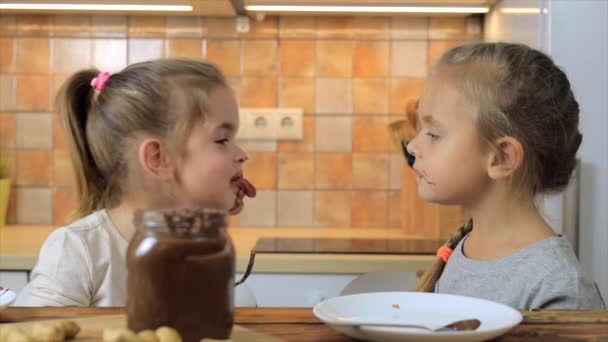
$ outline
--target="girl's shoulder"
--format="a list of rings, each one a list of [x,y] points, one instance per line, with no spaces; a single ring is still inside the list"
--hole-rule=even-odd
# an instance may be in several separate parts
[[[65,226],[58,228],[51,233],[43,246],[47,248],[52,248],[56,245],[60,245],[64,248],[70,248],[83,249],[89,252],[99,249],[101,247],[124,243],[124,240],[118,231],[113,225],[110,220],[106,210],[101,210],[92,213]]]

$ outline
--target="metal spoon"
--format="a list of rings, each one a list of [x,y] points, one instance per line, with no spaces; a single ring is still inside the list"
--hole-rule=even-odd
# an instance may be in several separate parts
[[[364,326],[399,327],[408,328],[418,328],[436,332],[447,331],[467,331],[476,330],[482,323],[477,319],[470,319],[460,320],[444,325],[438,327],[434,327],[422,325],[405,323],[392,322],[370,321],[352,320],[344,318],[337,319],[330,324],[345,326],[353,326],[357,327]]]
[[[0,287],[0,297],[10,289],[7,288],[3,288],[1,285]]]

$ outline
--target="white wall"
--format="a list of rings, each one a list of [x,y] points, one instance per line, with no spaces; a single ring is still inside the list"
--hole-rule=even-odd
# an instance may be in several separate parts
[[[486,41],[501,41],[522,43],[544,51],[544,44],[546,37],[544,36],[545,28],[544,13],[540,10],[543,6],[544,0],[503,0],[495,5],[490,13],[486,14],[485,21],[484,33]],[[538,14],[517,14],[503,13],[503,10],[512,8],[537,10]]]
[[[518,42],[526,44],[546,52],[552,56],[557,64],[566,71],[581,107],[581,117],[580,128],[583,135],[583,143],[579,151],[581,161],[580,174],[579,221],[578,253],[582,266],[597,282],[604,297],[608,299],[608,95],[608,1],[588,0],[503,0],[494,7],[492,12],[486,16],[485,29],[486,40]],[[561,196],[546,196],[542,204],[545,215],[557,231],[564,232],[564,216],[562,212],[567,206]],[[523,8],[536,9],[536,13],[528,14],[509,14],[502,12],[506,8]]]
[[[608,299],[608,111],[608,1],[586,0],[551,0],[549,4],[549,32],[548,49],[557,64],[564,68],[572,84],[581,107],[581,120],[580,125],[584,140],[578,154],[581,160],[580,181],[579,257],[585,270],[591,274],[598,284],[604,297]]]

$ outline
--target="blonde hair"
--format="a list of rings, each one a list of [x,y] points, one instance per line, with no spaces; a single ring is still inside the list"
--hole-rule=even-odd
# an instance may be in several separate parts
[[[193,126],[204,119],[207,112],[208,94],[213,88],[228,85],[220,70],[211,64],[189,60],[165,59],[134,64],[111,76],[101,91],[94,90],[90,83],[100,71],[92,69],[77,72],[65,82],[57,96],[57,108],[68,142],[76,178],[78,197],[78,214],[83,217],[96,210],[114,207],[120,203],[127,189],[130,172],[128,152],[139,134],[149,134],[164,140],[171,152],[180,153]]]
[[[578,128],[579,118],[579,107],[565,73],[545,54],[522,44],[500,43],[476,43],[455,47],[445,53],[434,68],[434,73],[450,68],[456,85],[469,100],[477,106],[477,116],[476,123],[482,144],[493,149],[497,139],[507,136],[514,137],[523,145],[524,157],[521,169],[516,174],[516,189],[531,196],[541,193],[560,191],[568,184],[576,164],[576,153],[583,138]],[[419,280],[413,290],[432,292],[445,264],[439,257]],[[469,221],[456,232],[445,244],[452,249],[473,229],[473,222]]]

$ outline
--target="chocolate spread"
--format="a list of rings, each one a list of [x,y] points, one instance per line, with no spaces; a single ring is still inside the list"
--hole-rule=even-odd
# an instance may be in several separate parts
[[[181,335],[185,342],[198,341],[204,338],[226,339],[230,337],[233,324],[235,255],[232,243],[226,231],[226,214],[221,211],[205,209],[201,210],[157,211],[139,211],[135,216],[136,233],[129,245],[127,253],[128,280],[127,289],[127,305],[128,327],[136,332],[146,329],[155,329],[162,326],[174,327]]]

